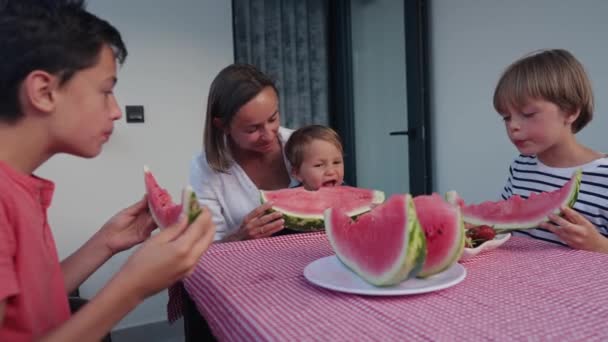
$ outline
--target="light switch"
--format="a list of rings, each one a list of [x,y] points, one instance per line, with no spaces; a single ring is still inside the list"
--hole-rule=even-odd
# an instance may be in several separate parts
[[[126,122],[129,123],[143,123],[144,121],[144,106],[142,105],[128,105],[127,104],[125,114],[126,112]]]

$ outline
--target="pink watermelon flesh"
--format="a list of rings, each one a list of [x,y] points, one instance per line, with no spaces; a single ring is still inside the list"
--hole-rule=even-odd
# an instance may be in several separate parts
[[[316,191],[310,191],[306,190],[302,187],[271,191],[262,191],[264,202],[269,201],[274,203],[273,207],[279,208],[286,212],[295,213],[300,213],[304,215],[312,215],[316,214],[322,216],[325,209],[332,207],[339,207],[348,213],[363,208],[368,208],[371,203],[375,201],[378,191],[346,186],[337,186],[333,187],[323,187]]]
[[[448,268],[459,259],[463,251],[465,234],[463,222],[458,208],[448,203],[439,195],[435,194],[418,196],[414,198],[414,203],[419,221],[424,232],[427,243],[427,257],[419,277],[426,277],[440,272]]]
[[[332,230],[336,240],[349,242],[340,246],[340,254],[349,259],[356,258],[361,255],[365,256],[358,264],[370,274],[374,276],[378,276],[391,267],[394,260],[400,256],[402,243],[408,233],[402,228],[406,223],[407,218],[404,214],[405,203],[402,198],[396,198],[366,215],[362,215],[356,223],[350,224],[351,220],[342,209],[332,209],[337,212],[331,216],[331,225],[337,229]],[[377,224],[386,227],[381,230],[377,229]],[[356,233],[351,232],[356,229]]]
[[[160,228],[164,228],[176,222],[177,221],[182,210],[182,204],[175,204],[166,189],[160,187],[152,173],[146,166],[144,169],[144,178],[147,194],[148,203],[151,215],[156,223]]]
[[[561,188],[551,192],[546,192],[537,194],[533,193],[526,199],[516,195],[506,200],[498,201],[489,201],[478,204],[467,205],[462,208],[463,215],[466,222],[476,225],[487,225],[491,226],[495,229],[505,231],[515,229],[535,228],[542,222],[547,221],[550,213],[559,213],[562,206],[572,206],[576,200],[580,183],[580,170]]]
[[[423,235],[415,218],[415,214],[411,205],[411,197],[403,195],[396,195],[370,211],[358,217],[356,221],[352,220],[343,209],[328,209],[325,213],[327,235],[336,254],[343,263],[369,282],[376,285],[390,285],[400,282],[413,273],[417,274],[421,267],[426,253]],[[408,221],[408,212],[413,212],[414,217]],[[413,234],[409,229],[418,230],[419,235]]]

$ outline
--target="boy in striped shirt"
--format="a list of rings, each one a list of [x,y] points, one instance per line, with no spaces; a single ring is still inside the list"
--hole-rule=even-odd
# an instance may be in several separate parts
[[[590,82],[581,63],[568,51],[558,49],[535,52],[511,64],[502,75],[496,87],[493,100],[495,109],[503,118],[509,138],[521,154],[511,164],[506,184],[502,192],[503,200],[517,194],[525,199],[532,193],[551,191],[558,189],[570,179],[574,171],[580,168],[583,172],[579,195],[573,208],[563,208],[560,216],[550,215],[550,222],[543,223],[538,228],[517,232],[531,237],[569,246],[573,248],[608,253],[608,159],[605,155],[579,143],[574,136],[591,121],[593,113],[593,95]]]

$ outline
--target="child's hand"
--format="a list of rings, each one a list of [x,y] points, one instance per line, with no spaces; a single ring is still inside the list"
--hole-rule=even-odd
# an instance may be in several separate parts
[[[573,209],[568,207],[564,207],[561,212],[563,216],[553,215],[549,215],[549,219],[556,224],[548,222],[543,223],[539,226],[548,230],[557,235],[560,239],[573,248],[599,252],[608,253],[608,239],[601,235],[593,224],[583,216]]]
[[[141,200],[127,208],[123,209],[106,222],[97,234],[103,241],[103,244],[108,248],[111,255],[118,253],[140,243],[148,238],[153,230],[157,227],[152,218],[148,210],[147,201],[145,194]]]
[[[130,257],[116,277],[123,285],[125,289],[138,298],[143,299],[160,291],[170,286],[192,272],[201,256],[208,248],[212,242],[215,234],[215,226],[212,221],[210,211],[205,207],[201,207],[202,211],[191,225],[187,225],[187,218],[184,214],[177,223],[164,229],[144,242]]]

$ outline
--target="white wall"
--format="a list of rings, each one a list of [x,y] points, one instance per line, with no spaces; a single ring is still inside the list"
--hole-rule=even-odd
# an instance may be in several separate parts
[[[155,173],[158,179],[174,196],[178,196],[181,188],[188,181],[188,168],[190,157],[201,149],[206,97],[211,80],[221,68],[233,62],[232,18],[230,0],[184,0],[180,1],[142,0],[89,0],[89,10],[112,23],[121,31],[129,52],[126,64],[119,72],[119,81],[115,92],[121,105],[144,105],[146,122],[142,124],[127,124],[124,118],[116,123],[114,134],[101,155],[91,161],[63,156],[55,157],[39,171],[40,175],[54,180],[57,186],[53,204],[50,211],[50,219],[60,256],[65,257],[75,250],[87,239],[115,212],[139,199],[144,193],[142,166],[147,163]],[[121,322],[119,328],[167,319],[165,308],[167,299],[166,291],[147,300]],[[130,252],[125,252],[113,258],[81,287],[82,297],[91,298],[124,262]]]
[[[565,0],[512,0],[508,1],[490,0],[432,0],[430,13],[432,68],[431,82],[435,179],[435,189],[441,193],[454,188],[470,201],[497,199],[506,179],[509,163],[518,154],[507,138],[503,124],[492,106],[493,91],[500,74],[507,65],[528,52],[542,48],[567,48],[585,65],[593,83],[596,99],[596,117],[578,136],[580,141],[599,151],[608,152],[608,142],[604,133],[608,124],[608,105],[605,95],[608,90],[608,44],[604,44],[608,25],[605,16],[608,11],[608,2],[601,0],[582,0],[574,2]]]

